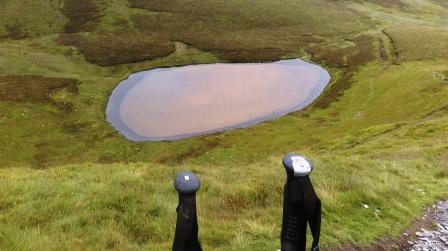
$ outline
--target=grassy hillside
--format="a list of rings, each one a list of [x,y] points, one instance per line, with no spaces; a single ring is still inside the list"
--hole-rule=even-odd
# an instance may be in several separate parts
[[[317,0],[257,1],[237,0],[195,1],[92,0],[8,1],[0,1],[0,151],[0,250],[93,250],[104,249],[127,250],[164,250],[170,247],[175,219],[176,196],[170,182],[177,170],[192,169],[198,173],[204,185],[199,194],[200,237],[207,250],[275,250],[279,245],[282,185],[285,177],[279,160],[285,152],[304,152],[316,161],[316,169],[312,176],[318,193],[323,201],[324,219],[322,245],[328,247],[348,243],[367,245],[386,235],[397,236],[434,199],[447,196],[448,168],[448,57],[448,5],[442,0]],[[220,62],[259,62],[298,57],[321,64],[332,74],[332,81],[320,98],[312,105],[304,110],[248,128],[169,142],[129,142],[107,123],[104,112],[108,97],[115,86],[132,72],[164,66]],[[371,209],[363,209],[362,204],[369,204]]]

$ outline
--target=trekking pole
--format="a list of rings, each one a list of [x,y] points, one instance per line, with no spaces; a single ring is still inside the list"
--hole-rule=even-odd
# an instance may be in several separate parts
[[[198,191],[200,187],[200,182],[197,176],[191,172],[181,172],[176,175],[174,182],[174,186],[178,193],[179,199],[179,203],[177,209],[177,218],[175,234],[172,250],[175,251],[202,251],[202,249],[198,237],[198,227],[196,207],[196,191]]]
[[[291,153],[284,156],[282,161],[287,174],[287,179],[284,188],[283,217],[281,235],[281,251],[306,251],[306,237],[307,223],[309,223],[313,239],[311,250],[315,251],[319,250],[318,244],[319,240],[321,224],[321,201],[317,196],[312,185],[309,175],[313,169],[313,165],[311,161],[305,157],[294,153]]]

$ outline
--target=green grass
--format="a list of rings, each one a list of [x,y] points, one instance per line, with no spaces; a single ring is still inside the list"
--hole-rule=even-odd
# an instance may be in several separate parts
[[[279,160],[284,153],[295,151],[309,155],[317,163],[312,178],[323,203],[324,217],[322,245],[326,247],[348,243],[367,245],[384,236],[396,237],[435,199],[447,196],[448,168],[448,68],[446,39],[447,7],[443,1],[378,1],[338,1],[322,0],[284,1],[264,0],[253,2],[239,0],[223,1],[151,1],[127,0],[39,1],[1,1],[0,33],[0,214],[0,250],[168,250],[172,239],[177,199],[171,180],[178,170],[191,169],[198,173],[203,183],[199,196],[200,237],[206,250],[275,250],[279,245],[282,185],[285,177]],[[220,62],[268,61],[299,56],[323,65],[332,74],[332,81],[319,99],[308,108],[252,127],[170,142],[129,142],[105,121],[104,112],[108,97],[116,85],[131,73],[140,70],[179,65]],[[364,209],[361,204],[369,204],[371,209]]]
[[[184,168],[140,163],[125,165],[121,164],[101,165],[70,165],[43,171],[19,168],[5,169],[0,171],[2,197],[0,201],[2,228],[0,232],[0,242],[4,250],[63,250],[68,249],[81,250],[169,250],[172,241],[176,215],[177,195],[171,185],[175,172]],[[405,227],[422,208],[444,192],[448,180],[439,174],[440,163],[419,159],[409,161],[383,160],[370,160],[354,155],[349,157],[327,156],[313,156],[317,167],[312,178],[324,205],[322,246],[338,244],[341,239],[362,244],[382,235],[399,236],[401,228]],[[279,245],[278,236],[280,232],[282,188],[285,179],[283,168],[278,161],[270,160],[263,163],[244,166],[232,165],[207,167],[191,165],[189,169],[195,170],[201,179],[202,187],[198,194],[198,212],[202,244],[206,250],[275,250]],[[370,208],[365,210],[363,204],[368,204]]]
[[[59,13],[58,9],[61,1],[57,0],[45,1],[23,0],[15,1],[17,0],[4,0],[0,2],[0,7],[2,10],[2,15],[0,15],[0,38],[22,39],[27,37],[51,34],[57,32],[61,29],[65,22],[64,16]]]
[[[386,31],[391,37],[397,49],[397,54],[399,55],[399,59],[404,60],[424,60],[437,58],[444,59],[448,58],[448,29],[445,27],[431,27],[424,26],[420,27],[402,27],[399,29],[387,29]],[[412,36],[412,40],[408,38]]]

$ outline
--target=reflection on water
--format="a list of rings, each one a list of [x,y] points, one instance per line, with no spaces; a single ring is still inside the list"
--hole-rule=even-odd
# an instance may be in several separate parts
[[[194,65],[179,67],[154,69],[131,74],[128,79],[121,82],[113,92],[109,100],[106,112],[107,118],[115,128],[119,130],[126,138],[137,141],[144,140],[171,140],[247,126],[280,116],[305,107],[318,97],[329,81],[330,77],[327,71],[320,67],[298,59],[293,59],[267,63],[221,64]]]

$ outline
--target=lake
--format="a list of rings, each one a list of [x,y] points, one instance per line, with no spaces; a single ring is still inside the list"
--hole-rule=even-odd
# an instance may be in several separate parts
[[[325,69],[317,65],[298,59],[289,59],[267,63],[224,63],[193,65],[177,67],[152,69],[131,74],[127,79],[119,83],[110,96],[106,111],[107,120],[123,135],[129,140],[138,141],[149,141],[173,140],[249,126],[284,115],[288,113],[302,109],[312,103],[322,92],[330,80],[330,75]]]

